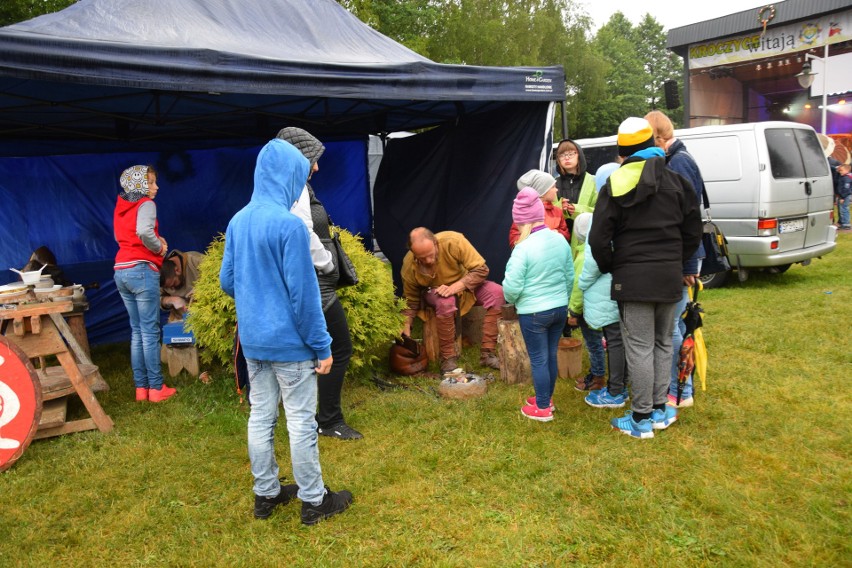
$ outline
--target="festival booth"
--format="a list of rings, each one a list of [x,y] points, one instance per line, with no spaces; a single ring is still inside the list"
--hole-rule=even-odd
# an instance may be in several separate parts
[[[409,230],[416,226],[463,231],[488,261],[494,279],[500,280],[509,254],[507,237],[516,178],[529,168],[546,167],[554,102],[565,99],[564,73],[561,67],[499,68],[437,64],[374,31],[332,0],[81,0],[65,10],[0,29],[0,253],[0,284],[17,279],[7,268],[21,268],[35,248],[48,246],[72,282],[100,287],[88,289],[87,331],[92,345],[128,339],[126,313],[111,277],[116,245],[111,227],[120,171],[133,164],[152,164],[159,171],[157,204],[160,229],[172,249],[203,250],[251,196],[256,152],[284,126],[299,126],[319,137],[328,147],[311,182],[335,223],[361,235],[369,248],[375,239],[398,272]],[[387,142],[371,201],[368,167],[368,136],[408,130],[420,134]]]

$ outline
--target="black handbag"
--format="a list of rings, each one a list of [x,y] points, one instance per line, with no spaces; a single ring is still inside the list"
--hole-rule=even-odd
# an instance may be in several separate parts
[[[359,280],[355,267],[348,255],[344,250],[340,241],[338,232],[332,230],[332,235],[331,240],[334,253],[336,257],[336,266],[338,270],[339,278],[338,277],[337,287],[353,286],[358,284]]]
[[[717,225],[713,222],[710,213],[710,206],[708,197],[705,188],[702,186],[702,197],[707,218],[704,221],[703,228],[702,243],[706,254],[701,266],[701,276],[722,272],[730,271],[732,267],[728,258],[728,250],[727,241],[724,235]]]

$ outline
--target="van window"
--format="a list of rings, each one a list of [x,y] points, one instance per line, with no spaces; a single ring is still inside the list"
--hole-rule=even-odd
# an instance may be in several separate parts
[[[765,134],[770,159],[771,173],[775,179],[794,178],[802,178],[805,174],[801,155],[794,131],[794,129],[766,129]]]
[[[796,129],[794,131],[802,153],[806,175],[812,177],[828,176],[829,172],[826,158],[819,140],[814,132],[810,130]]]

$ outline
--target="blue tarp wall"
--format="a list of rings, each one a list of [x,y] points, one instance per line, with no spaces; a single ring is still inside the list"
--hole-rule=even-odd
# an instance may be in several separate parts
[[[13,158],[0,158],[0,272],[0,284],[17,281],[18,275],[6,269],[23,267],[36,247],[46,246],[52,250],[69,280],[85,285],[97,282],[100,288],[87,290],[90,307],[85,317],[90,343],[94,345],[129,340],[130,330],[126,312],[114,284],[112,267],[117,248],[113,235],[113,212],[119,187],[118,179],[122,169],[135,164],[153,164],[158,171],[159,192],[156,200],[160,232],[172,249],[204,251],[215,235],[224,231],[231,217],[249,201],[252,191],[255,160],[261,146],[244,148],[224,148],[180,152],[95,154]],[[367,140],[363,139],[323,141],[327,148],[319,162],[320,170],[311,178],[311,184],[335,223],[362,237],[368,248],[372,243],[372,221],[368,173]]]

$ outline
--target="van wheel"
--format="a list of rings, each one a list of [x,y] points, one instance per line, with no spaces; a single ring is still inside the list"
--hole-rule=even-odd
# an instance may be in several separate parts
[[[766,272],[770,274],[781,274],[787,271],[791,266],[791,264],[783,264],[785,265],[780,265],[767,268]]]
[[[702,275],[699,278],[705,289],[715,288],[719,288],[724,286],[730,274],[730,271],[723,271],[725,272],[720,272]]]

